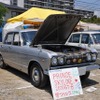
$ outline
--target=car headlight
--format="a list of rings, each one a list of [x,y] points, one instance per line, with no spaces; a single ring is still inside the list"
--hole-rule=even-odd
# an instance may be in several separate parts
[[[90,53],[88,53],[86,54],[87,58],[87,61],[91,61],[92,59],[92,57]]]
[[[95,61],[96,61],[97,57],[98,56],[94,53],[93,55],[92,53],[92,60]]]
[[[67,64],[71,64],[71,60],[70,59],[66,61]]]
[[[57,61],[57,57],[52,57],[51,61],[51,65],[54,66],[56,66],[58,62]]]
[[[65,64],[64,63],[64,58],[62,57],[58,57],[58,63],[61,65]]]

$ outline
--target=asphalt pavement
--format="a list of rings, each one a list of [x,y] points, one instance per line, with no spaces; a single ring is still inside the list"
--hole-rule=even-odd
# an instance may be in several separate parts
[[[6,69],[0,69],[0,100],[53,100],[52,93],[51,89],[50,84],[46,85],[48,86],[43,89],[40,89],[36,88],[32,85],[31,85],[29,76],[19,71],[9,67]],[[60,100],[100,100],[100,69],[98,69],[93,71],[92,71],[89,78],[86,81],[82,82],[83,95],[76,96],[70,97],[68,97]],[[91,92],[91,88],[94,88],[94,91]],[[90,88],[90,92],[86,90],[89,90]]]

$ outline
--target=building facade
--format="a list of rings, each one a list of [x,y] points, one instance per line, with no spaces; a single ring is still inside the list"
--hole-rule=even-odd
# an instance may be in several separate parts
[[[27,10],[28,9],[32,7],[36,7],[47,8],[56,10],[65,11],[67,13],[71,13],[80,14],[84,16],[85,17],[91,17],[95,14],[94,13],[93,11],[89,11],[85,10],[74,9],[74,4],[75,0],[0,0],[0,2],[1,2],[11,5],[15,6],[20,7]]]
[[[69,10],[73,10],[74,4],[74,0],[24,0],[24,8],[31,8],[33,6],[40,7],[53,9],[58,10],[65,11]]]
[[[59,10],[63,11],[61,10],[65,11],[69,10],[73,10],[74,6],[74,0],[0,0],[0,2],[6,3],[7,4],[14,5],[24,8],[28,9],[34,6],[36,7],[40,7],[54,9]]]
[[[74,4],[75,0],[12,0],[14,3],[15,1],[19,4],[17,5],[26,9],[28,9],[34,6],[35,7],[39,7],[53,9],[57,10],[64,11],[67,13],[71,13],[80,14],[84,16],[82,17],[88,18],[92,17],[94,14],[94,12],[92,11],[83,10],[79,9],[74,9]]]
[[[78,9],[74,9],[74,13],[76,14],[80,14],[81,15],[85,18],[90,18],[94,16],[94,12],[92,11],[82,10]]]

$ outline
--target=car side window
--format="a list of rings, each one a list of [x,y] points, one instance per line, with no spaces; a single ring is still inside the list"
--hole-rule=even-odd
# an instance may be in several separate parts
[[[17,32],[13,34],[15,35],[14,36],[13,45],[18,46],[20,46],[20,40],[19,33]]]
[[[79,43],[80,39],[80,34],[73,34],[69,40],[69,42],[74,43]]]
[[[82,34],[82,36],[81,43],[88,44],[88,43],[93,44],[93,43],[89,35],[90,34]]]
[[[13,40],[13,33],[11,32],[12,33],[7,33],[6,37],[5,38],[4,44],[6,44],[11,45]]]

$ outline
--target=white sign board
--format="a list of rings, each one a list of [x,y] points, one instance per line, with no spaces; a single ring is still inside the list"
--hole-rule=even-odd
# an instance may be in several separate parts
[[[49,73],[51,85],[53,96],[54,99],[58,99],[72,96],[83,94],[82,88],[79,76],[78,69],[79,68],[67,68],[65,69],[59,69],[53,70],[49,70]]]

